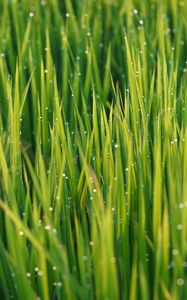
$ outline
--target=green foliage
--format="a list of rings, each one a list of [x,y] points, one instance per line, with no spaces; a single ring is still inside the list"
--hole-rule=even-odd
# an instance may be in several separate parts
[[[0,293],[2,299],[31,300],[35,299],[98,300],[128,300],[160,300],[187,299],[187,105],[187,8],[186,1],[91,0],[47,0],[0,0],[0,237]]]

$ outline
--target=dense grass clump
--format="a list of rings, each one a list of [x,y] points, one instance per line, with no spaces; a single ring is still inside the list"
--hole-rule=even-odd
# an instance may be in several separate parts
[[[35,299],[50,300],[183,300],[187,299],[187,78],[187,2],[176,0],[60,0],[0,0],[0,295],[0,299],[31,300]]]

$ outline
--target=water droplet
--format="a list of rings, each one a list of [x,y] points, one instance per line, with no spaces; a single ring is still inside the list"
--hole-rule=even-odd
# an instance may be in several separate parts
[[[177,228],[178,230],[182,230],[183,229],[183,225],[181,224],[177,224]]]
[[[178,278],[177,281],[177,285],[182,286],[184,285],[184,279],[182,278]]]
[[[112,257],[111,260],[112,263],[116,263],[116,258],[114,257]]]
[[[44,273],[40,270],[40,272],[39,270],[37,274],[39,275],[37,276],[42,276],[43,274]]]
[[[186,268],[187,268],[187,261],[183,262],[183,267]]]
[[[32,18],[34,15],[33,11],[32,13],[31,11],[29,14],[29,18],[30,16]]]
[[[82,257],[83,261],[87,261],[88,259],[88,257],[86,256],[84,256]]]
[[[61,287],[62,286],[62,282],[57,282],[56,286],[57,284],[57,287]]]
[[[178,250],[177,249],[173,249],[172,254],[174,256],[178,255]]]
[[[43,0],[41,2],[42,7],[43,6],[47,5],[47,1]]]
[[[49,224],[45,226],[45,230],[50,230],[51,228],[51,226]]]

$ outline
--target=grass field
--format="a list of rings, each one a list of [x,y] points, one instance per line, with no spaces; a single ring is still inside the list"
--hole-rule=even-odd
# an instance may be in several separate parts
[[[0,0],[0,299],[35,300],[187,300],[187,1],[170,0]]]

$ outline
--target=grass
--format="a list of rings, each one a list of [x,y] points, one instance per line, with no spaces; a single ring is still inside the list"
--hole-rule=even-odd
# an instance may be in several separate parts
[[[163,1],[109,0],[82,0],[48,1],[0,0],[0,238],[0,289],[1,299],[88,300],[137,300],[182,300],[187,298],[187,87],[187,1],[167,0]]]

